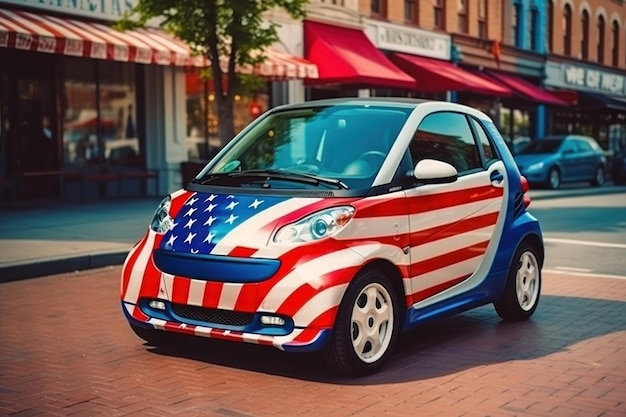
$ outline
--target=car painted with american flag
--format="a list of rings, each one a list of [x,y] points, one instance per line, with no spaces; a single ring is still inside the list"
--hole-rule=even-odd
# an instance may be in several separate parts
[[[544,248],[540,224],[529,212],[528,186],[492,120],[481,111],[455,103],[401,98],[342,98],[279,106],[267,111],[227,144],[186,187],[165,197],[156,210],[146,234],[128,254],[121,276],[121,306],[135,334],[151,344],[175,343],[177,335],[184,334],[270,346],[286,351],[321,351],[333,370],[359,376],[378,371],[391,355],[400,334],[428,321],[491,303],[504,321],[528,320],[539,303]]]

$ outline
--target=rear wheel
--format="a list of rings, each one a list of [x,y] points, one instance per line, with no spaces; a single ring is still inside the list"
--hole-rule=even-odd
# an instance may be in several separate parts
[[[379,270],[368,270],[359,274],[348,288],[341,303],[330,340],[325,349],[324,354],[327,363],[335,370],[341,373],[351,375],[365,375],[373,373],[379,370],[390,355],[398,335],[400,326],[400,297],[391,280]]]
[[[137,336],[145,341],[150,345],[155,346],[161,346],[170,345],[176,342],[179,335],[168,332],[149,328],[142,327],[129,323],[130,327]]]
[[[541,282],[541,268],[536,247],[526,242],[525,241],[517,250],[509,272],[504,292],[500,300],[493,304],[499,316],[503,319],[509,321],[519,321],[526,320],[532,316],[537,307],[540,298]]]
[[[599,166],[596,169],[594,177],[590,182],[592,186],[602,186],[605,182],[605,173],[603,167]]]

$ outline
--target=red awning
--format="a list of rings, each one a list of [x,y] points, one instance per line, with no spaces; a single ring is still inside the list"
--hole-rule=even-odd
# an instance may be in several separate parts
[[[24,50],[100,59],[147,64],[172,65],[182,66],[191,64],[191,55],[190,50],[185,43],[160,30],[151,28],[130,30],[122,32],[100,23],[63,18],[17,10],[0,9],[0,46]]]
[[[319,79],[308,81],[307,85],[316,84],[345,84],[372,87],[401,88],[415,90],[415,80],[395,66],[382,52],[377,49],[367,37],[363,30],[344,27],[305,20],[304,27],[305,57],[317,65],[319,73]]]
[[[527,100],[534,102],[548,105],[563,106],[569,105],[564,100],[537,86],[527,81],[515,76],[507,74],[489,71],[485,73],[510,88],[517,95]]]
[[[486,95],[507,96],[512,95],[512,91],[508,88],[502,85],[458,67],[449,62],[400,53],[393,53],[391,56],[392,61],[406,72],[414,77],[417,83],[417,90],[427,92],[445,92],[443,91],[472,92]]]

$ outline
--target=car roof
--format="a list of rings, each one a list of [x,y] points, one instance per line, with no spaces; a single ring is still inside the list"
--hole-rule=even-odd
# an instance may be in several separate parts
[[[491,119],[485,113],[477,109],[462,104],[439,100],[399,97],[344,97],[340,98],[321,99],[306,101],[301,103],[278,105],[269,111],[278,111],[290,109],[309,108],[313,106],[318,106],[357,105],[367,105],[390,106],[412,108],[416,108],[419,106],[426,106],[434,110],[462,111],[483,119]]]

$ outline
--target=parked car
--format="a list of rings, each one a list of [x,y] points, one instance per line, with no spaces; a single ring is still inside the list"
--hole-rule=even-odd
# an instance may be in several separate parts
[[[624,185],[626,182],[626,147],[625,147],[613,154],[611,175],[614,184],[619,185]]]
[[[531,318],[539,302],[544,249],[539,222],[528,212],[528,184],[520,174],[502,137],[487,114],[459,104],[411,99],[344,98],[281,106],[264,113],[220,151],[185,188],[166,196],[158,206],[145,236],[130,252],[124,264],[121,279],[121,307],[134,333],[152,345],[174,343],[183,334],[270,346],[287,351],[322,351],[331,368],[349,375],[363,375],[378,371],[389,357],[400,334],[423,323],[491,303],[500,317],[511,322]]]
[[[533,141],[514,156],[516,162],[521,172],[531,184],[542,186],[552,189],[558,189],[562,183],[587,181],[594,186],[603,186],[606,176],[606,158],[603,151],[596,141],[591,137],[579,135],[563,135],[559,136],[551,136]]]

